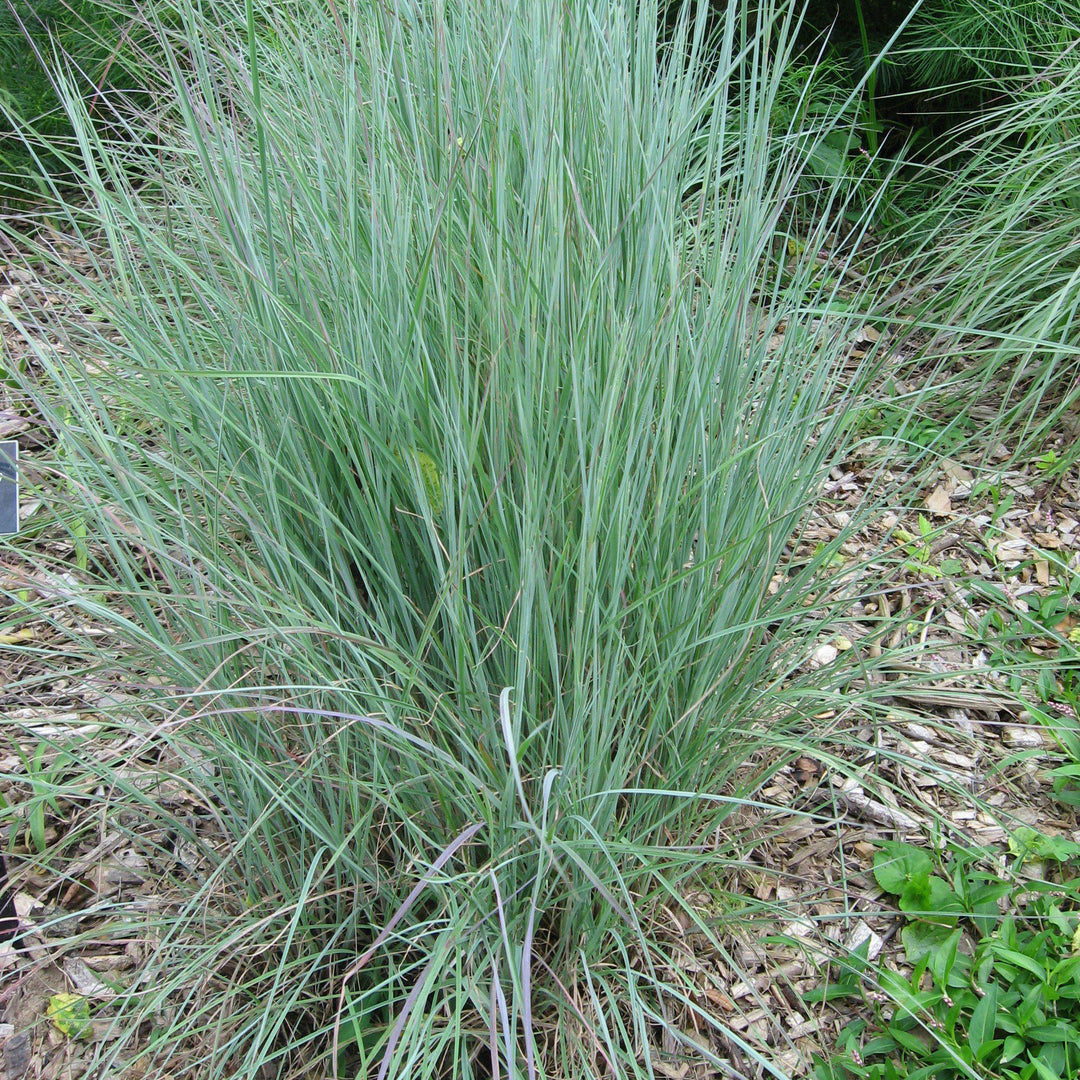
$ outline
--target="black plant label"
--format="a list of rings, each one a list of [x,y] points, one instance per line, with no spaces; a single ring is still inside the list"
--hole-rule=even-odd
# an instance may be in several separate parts
[[[12,940],[17,934],[19,923],[14,901],[9,885],[5,858],[0,854],[0,943]]]
[[[18,443],[13,440],[0,441],[0,535],[9,535],[18,532]]]

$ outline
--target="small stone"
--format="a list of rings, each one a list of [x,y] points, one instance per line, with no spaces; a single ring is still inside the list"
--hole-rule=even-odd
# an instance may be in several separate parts
[[[823,667],[833,662],[836,658],[838,654],[838,649],[832,644],[827,643],[818,647],[811,656],[811,667]]]

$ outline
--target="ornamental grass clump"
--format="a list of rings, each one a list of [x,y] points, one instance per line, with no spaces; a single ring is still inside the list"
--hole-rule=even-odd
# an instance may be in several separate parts
[[[461,0],[431,5],[181,3],[164,34],[176,34],[171,98],[157,108],[161,174],[133,181],[70,100],[85,150],[81,165],[92,209],[56,211],[95,262],[82,281],[98,312],[77,347],[92,365],[41,348],[37,403],[54,420],[66,481],[52,508],[88,541],[85,580],[70,604],[119,630],[120,656],[100,654],[98,675],[120,671],[170,746],[192,763],[186,778],[230,842],[202,850],[214,870],[154,920],[152,962],[108,1007],[115,1019],[96,1068],[140,1054],[153,1074],[444,1076],[646,1076],[665,1052],[717,1061],[725,1024],[699,1006],[653,923],[660,902],[681,906],[683,883],[732,857],[721,826],[779,759],[753,754],[790,738],[803,706],[781,686],[774,641],[792,658],[819,628],[804,605],[817,564],[791,569],[791,588],[769,587],[829,461],[833,406],[860,385],[847,350],[863,296],[832,304],[837,286],[815,260],[826,226],[810,233],[782,273],[772,254],[806,163],[827,131],[777,128],[773,107],[795,28],[787,9],[730,5],[717,34],[689,9],[660,44],[650,4]],[[191,838],[184,813],[164,801],[157,811]],[[843,210],[819,176],[817,211]],[[675,1018],[691,1012],[704,1032],[699,1046]]]

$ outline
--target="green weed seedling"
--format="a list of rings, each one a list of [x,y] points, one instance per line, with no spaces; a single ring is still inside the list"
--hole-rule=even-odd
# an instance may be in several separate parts
[[[1034,464],[1045,480],[1053,482],[1058,480],[1075,465],[1077,458],[1075,449],[1061,453],[1052,448],[1035,458]]]
[[[1077,580],[1065,573],[1058,576],[1067,583],[1042,594],[1033,593],[1026,595],[1027,612],[1016,612],[1006,596],[995,586],[983,582],[978,591],[996,604],[982,621],[982,638],[990,649],[992,667],[1005,675],[1011,691],[1025,698],[1032,718],[1049,734],[1056,746],[1058,758],[1065,761],[1048,770],[1057,799],[1067,806],[1080,807],[1080,629],[1076,624],[1077,602]],[[1058,558],[1052,553],[1044,553],[1049,561]]]
[[[976,429],[968,417],[962,415],[949,419],[926,416],[917,413],[913,407],[900,407],[883,399],[869,407],[852,411],[848,427],[862,438],[872,438],[906,446],[909,452],[917,458],[930,449],[940,456],[951,457],[960,455]],[[881,389],[882,398],[897,392],[895,384],[889,382]]]
[[[989,498],[992,507],[991,516],[991,524],[997,525],[1013,507],[1015,502],[1015,492],[1008,488],[999,480],[980,480],[975,483],[972,489],[972,499],[977,502],[985,498]]]
[[[1065,805],[1080,808],[1080,695],[1074,691],[1064,694],[1065,702],[1049,704],[1044,708],[1028,706],[1033,719],[1052,735],[1065,759],[1065,763],[1049,770],[1056,798]]]
[[[41,741],[30,758],[16,747],[16,752],[22,759],[26,772],[26,779],[32,793],[26,804],[25,814],[26,826],[26,840],[29,847],[39,855],[44,855],[48,849],[47,824],[48,811],[60,818],[63,812],[60,806],[57,795],[61,773],[71,760],[69,756],[61,751],[50,764],[44,760],[49,746]]]
[[[904,564],[904,568],[910,572],[920,576],[938,577],[942,576],[941,570],[932,563],[932,544],[935,534],[934,527],[928,518],[920,513],[918,519],[918,537],[903,528],[897,528],[896,536],[902,542],[909,557]]]
[[[389,1033],[385,1012],[385,995],[382,1002],[374,1006],[363,1000],[363,996],[346,990],[345,997],[346,1011],[341,1022],[339,1034],[338,1064],[344,1075],[363,1077],[369,1075],[369,1068],[382,1050]]]
[[[970,588],[991,604],[980,625],[981,638],[990,652],[992,667],[1007,677],[1012,692],[1030,697],[1032,691],[1040,702],[1075,702],[1080,685],[1080,627],[1074,626],[1078,601],[1074,576],[1058,571],[1063,584],[1044,592],[1031,592],[1024,596],[1025,611],[1018,610],[1014,601],[995,583],[971,581]],[[1043,552],[1040,557],[1057,564],[1061,558],[1052,552]]]
[[[884,966],[863,975],[861,958],[842,979],[817,993],[818,1001],[859,993],[873,1010],[875,1025],[859,1019],[842,1030],[833,1058],[816,1060],[815,1080],[953,1080],[988,1077],[1003,1080],[1059,1080],[1080,1075],[1080,892],[1076,879],[1057,884],[1039,880],[1016,883],[1001,880],[998,874],[979,869],[980,853],[952,850],[941,868],[927,851],[905,842],[884,842],[874,859],[874,874],[879,886],[896,898],[907,918],[900,934],[910,972]],[[1023,828],[1010,837],[1010,849],[1018,865],[1031,860],[1060,864],[1063,871],[1079,862],[1080,844]]]

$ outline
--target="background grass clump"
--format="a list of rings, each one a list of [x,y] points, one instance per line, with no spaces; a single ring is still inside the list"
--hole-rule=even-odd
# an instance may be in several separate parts
[[[1015,453],[1042,452],[1048,439],[1065,433],[1064,448],[1057,446],[1051,471],[1060,476],[1076,463],[1075,410],[1080,394],[1076,325],[1080,304],[1080,251],[1075,240],[1080,223],[1080,179],[1074,165],[1080,150],[1080,62],[1073,47],[1063,47],[1058,55],[1002,89],[996,100],[953,131],[929,162],[909,176],[899,195],[912,209],[910,217],[894,231],[895,245],[906,253],[918,319],[935,329],[935,342],[922,356],[952,357],[946,364],[953,378],[936,380],[932,395],[942,400],[951,388],[959,393],[953,410],[967,411],[975,401],[986,405],[996,418],[976,433],[985,447],[1005,441]],[[1048,5],[1070,43],[1080,34],[1080,8],[1076,4]],[[1016,56],[1003,46],[1000,64],[1026,62],[1026,54]]]
[[[84,147],[83,190],[93,209],[68,212],[64,227],[84,239],[93,270],[78,281],[107,321],[96,344],[108,367],[75,367],[40,349],[43,380],[27,387],[56,429],[67,483],[53,507],[87,545],[85,590],[71,602],[120,630],[123,671],[151,716],[185,717],[163,737],[192,760],[212,760],[198,783],[230,841],[202,888],[157,924],[153,973],[123,989],[97,1068],[139,1051],[161,1076],[181,1060],[200,1077],[281,1075],[311,1064],[382,1075],[645,1076],[670,1042],[716,1062],[717,1049],[688,1042],[673,1013],[688,1010],[719,1038],[723,1021],[700,1012],[650,915],[660,901],[681,906],[681,883],[733,857],[723,842],[699,846],[779,763],[823,697],[787,684],[820,627],[805,603],[829,552],[793,567],[784,553],[832,457],[831,425],[863,379],[848,351],[871,287],[836,304],[837,279],[821,275],[815,257],[851,189],[846,177],[814,176],[818,220],[783,273],[771,254],[830,124],[800,109],[775,110],[796,25],[787,8],[731,6],[717,28],[688,8],[661,45],[650,5],[457,0],[433,5],[178,5],[176,20],[156,25],[171,72],[160,175],[136,186],[73,95],[65,102]],[[168,1018],[149,1042],[136,1035],[151,1017]],[[783,565],[790,588],[768,587]]]

